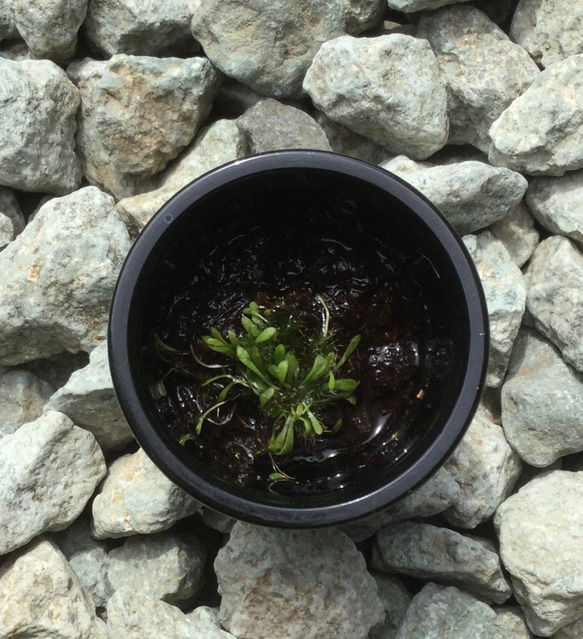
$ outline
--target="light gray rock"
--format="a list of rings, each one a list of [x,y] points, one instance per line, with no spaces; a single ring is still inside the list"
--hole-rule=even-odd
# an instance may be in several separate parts
[[[563,235],[583,244],[583,170],[568,173],[561,177],[538,177],[533,179],[530,184],[526,195],[526,200],[535,218],[551,233]]]
[[[192,600],[200,590],[203,584],[206,549],[193,538],[187,540],[177,535],[168,533],[159,533],[152,535],[128,538],[123,545],[110,551],[108,558],[108,566],[107,577],[114,591],[123,586],[130,586],[135,590],[142,590],[148,595],[175,605]]]
[[[474,528],[492,517],[497,508],[511,492],[522,470],[522,465],[519,457],[509,445],[502,427],[492,421],[485,410],[479,409],[462,440],[444,466],[461,488],[459,496],[442,516],[452,525],[466,529]]]
[[[4,436],[15,432],[21,425],[33,421],[42,415],[43,408],[54,392],[53,386],[26,370],[12,369],[0,376],[0,439]]]
[[[580,618],[571,623],[567,624],[559,629],[557,632],[552,635],[552,639],[580,639],[583,635],[583,617]]]
[[[412,596],[399,579],[391,575],[375,574],[373,576],[377,585],[379,598],[381,599],[385,612],[385,620],[372,628],[369,634],[369,639],[395,639],[399,627],[411,602]]]
[[[46,357],[66,351],[74,353],[80,350],[90,351],[104,339],[111,297],[119,270],[130,246],[129,234],[115,209],[113,199],[94,187],[87,187],[61,198],[54,198],[42,207],[21,234],[0,253],[0,271],[3,275],[0,285],[0,363],[11,365]]]
[[[488,132],[491,125],[510,104],[517,97],[530,85],[539,72],[537,65],[523,48],[515,43],[481,11],[469,5],[459,4],[420,16],[416,35],[429,41],[438,59],[440,71],[445,82],[448,99],[448,113],[450,124],[450,143],[469,143],[488,153],[491,142]]]
[[[160,176],[160,187],[153,191],[120,200],[117,206],[119,212],[129,228],[137,235],[156,212],[177,192],[193,180],[207,172],[228,162],[244,157],[247,153],[247,147],[243,135],[234,120],[221,119],[200,131],[192,145],[181,157]]]
[[[13,61],[0,57],[0,184],[24,191],[38,191],[62,195],[77,188],[81,180],[81,169],[74,150],[76,124],[75,119],[80,100],[78,92],[61,68],[49,60],[31,60]]]
[[[457,232],[462,235],[483,229],[499,220],[523,198],[528,185],[526,179],[518,173],[507,169],[492,167],[483,162],[471,161],[454,162],[439,166],[415,162],[403,156],[399,156],[381,165],[385,169],[398,175],[420,191],[433,203],[448,220]]]
[[[539,242],[540,234],[535,226],[534,219],[524,201],[523,201],[508,211],[506,215],[489,227],[489,230],[495,238],[503,243],[516,265],[522,267],[530,258]]]
[[[158,173],[190,143],[203,120],[209,112],[220,83],[220,76],[207,59],[200,57],[181,59],[119,54],[106,61],[84,60],[75,62],[68,67],[68,75],[78,87],[81,95],[81,108],[78,122],[77,143],[85,177],[90,183],[99,185],[118,199],[134,195],[141,190],[147,190],[148,180]]]
[[[583,168],[583,55],[574,55],[549,67],[537,75],[530,87],[517,97],[492,125],[489,132],[492,142],[489,154],[489,161],[496,166],[503,166],[532,175],[562,175],[566,171]]]
[[[319,47],[325,42],[344,33],[346,0],[288,0],[284,3],[253,0],[243,3],[238,0],[193,0],[194,12],[192,23],[193,36],[201,43],[210,61],[228,76],[241,82],[260,94],[275,98],[289,96],[298,97],[301,93],[303,77]]]
[[[500,630],[498,634],[495,639],[532,639],[533,636],[526,623],[522,610],[517,606],[501,606],[494,609],[497,616],[497,620],[494,625]]]
[[[109,368],[107,343],[103,342],[92,351],[88,365],[72,374],[67,383],[52,396],[45,410],[55,410],[66,414],[76,425],[91,431],[102,448],[107,451],[121,448],[133,439],[132,433],[120,409],[114,389]]]
[[[576,54],[583,53],[583,2],[579,0],[520,0],[513,17],[510,29],[511,38],[525,48],[534,59],[544,67]]]
[[[489,362],[486,382],[487,386],[496,388],[501,385],[505,375],[514,341],[518,332],[525,309],[526,297],[526,287],[522,273],[513,261],[510,255],[502,243],[493,237],[489,230],[476,235],[465,236],[463,240],[477,268],[484,291],[489,315],[490,337]]]
[[[29,47],[31,55],[36,58],[46,58],[58,61],[63,61],[72,57],[75,51],[78,31],[85,18],[87,11],[88,0],[53,0],[49,3],[44,0],[11,0],[11,10],[14,23],[21,36]]]
[[[347,34],[356,35],[377,26],[382,19],[383,13],[386,7],[386,0],[343,0],[345,15]]]
[[[224,533],[230,533],[236,521],[235,519],[206,507],[201,508],[202,517],[205,525],[217,531]]]
[[[66,416],[52,411],[20,427],[15,433],[7,435],[0,440],[0,527],[2,531],[0,538],[0,556],[27,543],[36,536],[46,531],[61,530],[77,519],[106,472],[105,462],[100,448],[91,434],[77,427]]]
[[[7,39],[17,38],[19,34],[15,27],[10,5],[11,0],[0,0],[0,41]]]
[[[289,149],[314,149],[330,151],[331,147],[324,132],[314,119],[300,109],[284,104],[272,98],[260,100],[237,119],[237,125],[242,133],[251,154],[271,151]]]
[[[17,235],[21,233],[25,226],[25,220],[17,200],[13,192],[9,189],[0,187],[0,251],[14,239]]]
[[[158,600],[140,590],[135,589],[130,586],[124,586],[117,590],[108,602],[107,611],[107,630],[109,639],[143,639],[148,636],[164,639],[236,639],[233,635],[220,629],[212,614],[207,613],[207,609],[198,608],[186,615],[177,607]]]
[[[91,600],[63,555],[51,541],[40,539],[24,549],[9,556],[0,568],[0,635],[5,639],[18,639],[24,637],[41,637],[49,639],[106,639],[106,624],[97,617]]]
[[[448,471],[441,467],[425,482],[395,503],[384,510],[354,523],[345,525],[342,529],[356,542],[362,541],[371,537],[379,530],[388,524],[403,521],[414,518],[434,516],[443,512],[459,499],[460,489],[459,485]]]
[[[390,8],[407,13],[410,13],[425,10],[432,10],[449,4],[453,4],[459,2],[465,2],[469,0],[388,0],[388,4]]]
[[[233,634],[251,639],[276,636],[282,639],[323,639],[332,636],[338,639],[365,639],[371,627],[382,621],[384,613],[374,580],[367,572],[364,558],[347,536],[335,529],[323,529],[315,531],[301,531],[264,528],[237,522],[227,544],[219,552],[214,564],[221,596],[220,621]]]
[[[505,433],[510,443],[525,462],[536,467],[547,467],[561,456],[583,451],[583,374],[577,372],[565,363],[559,351],[549,342],[533,330],[523,329],[515,343],[506,380],[502,388],[502,418]]]
[[[508,635],[503,637],[498,634],[496,629],[497,617],[491,607],[469,594],[454,587],[445,587],[429,582],[414,598],[399,629],[396,639],[509,639]]]
[[[137,0],[90,0],[84,27],[87,41],[108,57],[122,53],[134,55],[187,57],[198,52],[201,48],[192,37],[190,26],[192,15],[192,3],[188,0],[165,0],[165,2],[141,2]]]
[[[387,572],[410,576],[456,586],[468,591],[488,602],[504,603],[512,594],[510,585],[502,573],[499,557],[491,543],[485,540],[463,535],[453,530],[424,523],[410,522],[402,522],[384,528],[377,533],[372,562],[373,568]]]
[[[358,38],[343,36],[326,42],[319,50],[306,74],[303,86],[317,107],[329,117],[386,148],[391,154],[403,153],[417,159],[427,158],[446,144],[448,133],[447,98],[443,81],[440,76],[437,60],[427,41],[401,34],[393,34],[370,38]]]
[[[178,521],[196,512],[201,505],[167,478],[140,449],[135,453],[117,458],[110,466],[104,481],[92,504],[92,534],[97,539],[124,537],[139,534],[150,534],[167,530]]]
[[[529,482],[516,494],[507,499],[499,508],[494,519],[500,543],[500,553],[504,565],[511,575],[514,593],[525,614],[528,625],[535,635],[549,636],[563,626],[574,621],[583,615],[583,585],[580,580],[583,569],[583,555],[580,551],[582,541],[583,515],[580,506],[583,495],[583,473],[555,470],[536,477]]]
[[[577,292],[583,288],[583,255],[569,239],[559,236],[551,236],[539,244],[526,271],[526,280],[528,288],[527,305],[537,329],[561,350],[564,360],[583,373],[583,320],[582,307]]]

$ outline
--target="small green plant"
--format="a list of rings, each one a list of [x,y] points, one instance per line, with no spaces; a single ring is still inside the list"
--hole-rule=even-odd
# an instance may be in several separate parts
[[[218,382],[224,384],[217,397],[217,402],[201,414],[194,431],[199,435],[207,416],[224,404],[240,397],[255,398],[263,412],[273,421],[274,427],[269,443],[269,452],[276,455],[285,455],[293,449],[296,432],[305,438],[313,437],[326,431],[335,432],[342,426],[341,416],[330,429],[322,423],[322,409],[341,400],[356,404],[354,393],[358,383],[355,379],[337,377],[338,372],[359,344],[360,335],[356,335],[350,342],[343,355],[339,357],[329,330],[330,312],[323,299],[317,296],[323,310],[322,328],[318,335],[310,336],[304,333],[300,322],[296,321],[282,305],[273,309],[260,310],[257,303],[251,302],[244,310],[241,318],[242,332],[238,335],[231,330],[225,338],[214,328],[202,339],[209,348],[231,360],[225,367],[225,372],[212,376],[204,382],[205,386]],[[210,367],[196,356],[192,349],[192,356],[201,366]],[[188,434],[181,439],[182,443],[196,435]]]

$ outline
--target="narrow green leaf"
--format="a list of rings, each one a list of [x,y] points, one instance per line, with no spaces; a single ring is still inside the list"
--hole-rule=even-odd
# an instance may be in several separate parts
[[[335,370],[339,369],[356,349],[360,343],[361,335],[356,335],[351,341],[342,357],[338,363],[335,367]]]
[[[331,370],[329,374],[328,387],[329,391],[334,391],[335,385],[335,379],[334,375],[332,371]]]
[[[231,400],[224,400],[226,401],[218,402],[207,410],[203,412],[197,423],[196,428],[196,434],[199,435],[202,429],[203,422],[209,414],[221,406],[225,404]]]
[[[281,430],[276,435],[275,431],[269,443],[269,451],[277,455],[283,455],[289,453],[293,447],[294,434],[293,429],[293,422],[287,419]]]
[[[195,435],[191,433],[186,433],[179,438],[179,444],[184,445],[187,441],[196,439]]]
[[[260,331],[257,327],[252,320],[245,316],[242,316],[241,323],[243,327],[251,337],[255,338],[259,335]]]
[[[274,327],[267,327],[261,331],[259,335],[255,339],[255,343],[260,344],[268,341],[274,338],[277,334],[277,329]]]
[[[286,355],[286,360],[288,365],[287,380],[290,384],[298,380],[299,374],[299,365],[297,359],[293,353],[289,352]]]
[[[286,353],[285,348],[283,344],[278,344],[275,349],[273,355],[273,360],[275,365],[277,365],[286,358]]]
[[[271,400],[274,395],[276,389],[272,386],[270,386],[260,393],[259,398],[260,406],[264,406],[269,400]]]
[[[337,433],[342,425],[343,420],[341,416],[336,422],[334,426],[331,430],[331,433],[335,434],[336,433]]]
[[[315,358],[312,367],[304,379],[302,384],[307,384],[318,379],[324,375],[328,371],[328,367],[325,359],[322,355],[318,354]]]
[[[312,412],[313,411],[307,410],[307,416],[310,421],[313,431],[318,435],[322,434],[324,429],[322,423],[318,419]]]
[[[236,350],[236,354],[238,359],[250,370],[254,373],[264,381],[269,384],[269,382],[262,371],[258,369],[256,365],[253,361],[250,354],[241,346],[239,345]]]
[[[349,378],[341,379],[336,380],[335,387],[336,391],[348,392],[352,392],[358,386],[358,382],[356,380]]]

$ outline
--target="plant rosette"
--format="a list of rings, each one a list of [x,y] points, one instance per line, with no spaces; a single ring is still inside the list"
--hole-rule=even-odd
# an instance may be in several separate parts
[[[436,209],[405,182],[381,169],[345,156],[318,151],[283,151],[250,157],[218,168],[188,185],[157,213],[134,244],[121,273],[112,304],[109,337],[111,371],[120,404],[141,447],[170,478],[208,506],[237,518],[262,524],[295,527],[337,525],[377,512],[401,497],[436,470],[461,438],[477,407],[485,375],[488,342],[485,303],[478,276],[462,242]]]

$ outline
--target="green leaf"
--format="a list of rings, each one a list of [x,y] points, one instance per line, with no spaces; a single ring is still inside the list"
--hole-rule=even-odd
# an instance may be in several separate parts
[[[335,385],[335,390],[343,392],[351,392],[357,388],[358,384],[356,380],[349,378],[340,379],[336,380]]]
[[[328,387],[329,391],[334,391],[335,385],[335,379],[334,375],[332,371],[331,370],[329,374]]]
[[[286,352],[285,348],[283,344],[278,344],[275,349],[273,355],[273,360],[275,365],[277,365],[282,361],[284,360],[286,356]]]
[[[356,349],[360,343],[361,335],[356,335],[351,341],[342,357],[338,363],[335,367],[335,370],[339,369]]]
[[[277,334],[277,329],[274,327],[267,327],[261,331],[259,335],[255,339],[255,343],[260,344],[268,341],[274,338]]]
[[[290,477],[280,472],[274,472],[269,475],[269,479],[273,481],[290,480]]]
[[[318,354],[315,358],[312,367],[304,379],[302,384],[308,384],[320,378],[329,370],[325,359],[322,355]]]
[[[293,353],[289,352],[286,355],[286,360],[288,364],[288,369],[286,381],[290,383],[297,381],[299,374],[299,365],[297,359]]]
[[[269,451],[277,455],[283,455],[288,453],[293,449],[294,435],[294,423],[288,419],[284,424],[281,430],[276,435],[275,431],[269,443]]]
[[[231,400],[226,400],[221,402],[218,402],[212,406],[207,410],[203,412],[197,423],[196,428],[196,434],[199,435],[202,429],[203,422],[209,414],[221,406],[225,404]]]
[[[243,327],[251,337],[256,338],[260,334],[260,330],[257,327],[252,320],[245,316],[242,316],[241,323]]]
[[[187,441],[196,439],[195,435],[191,433],[186,433],[179,438],[179,444],[184,445]]]
[[[317,435],[321,435],[324,429],[322,423],[318,419],[312,412],[313,411],[307,410],[307,416],[310,421],[313,430]]]
[[[253,361],[250,354],[241,346],[239,345],[236,350],[236,354],[238,359],[242,363],[250,370],[266,383],[269,384],[268,378],[265,378],[264,374],[256,365]]]
[[[275,393],[275,387],[271,386],[267,388],[259,395],[259,398],[260,406],[264,406],[269,400],[271,400]]]

